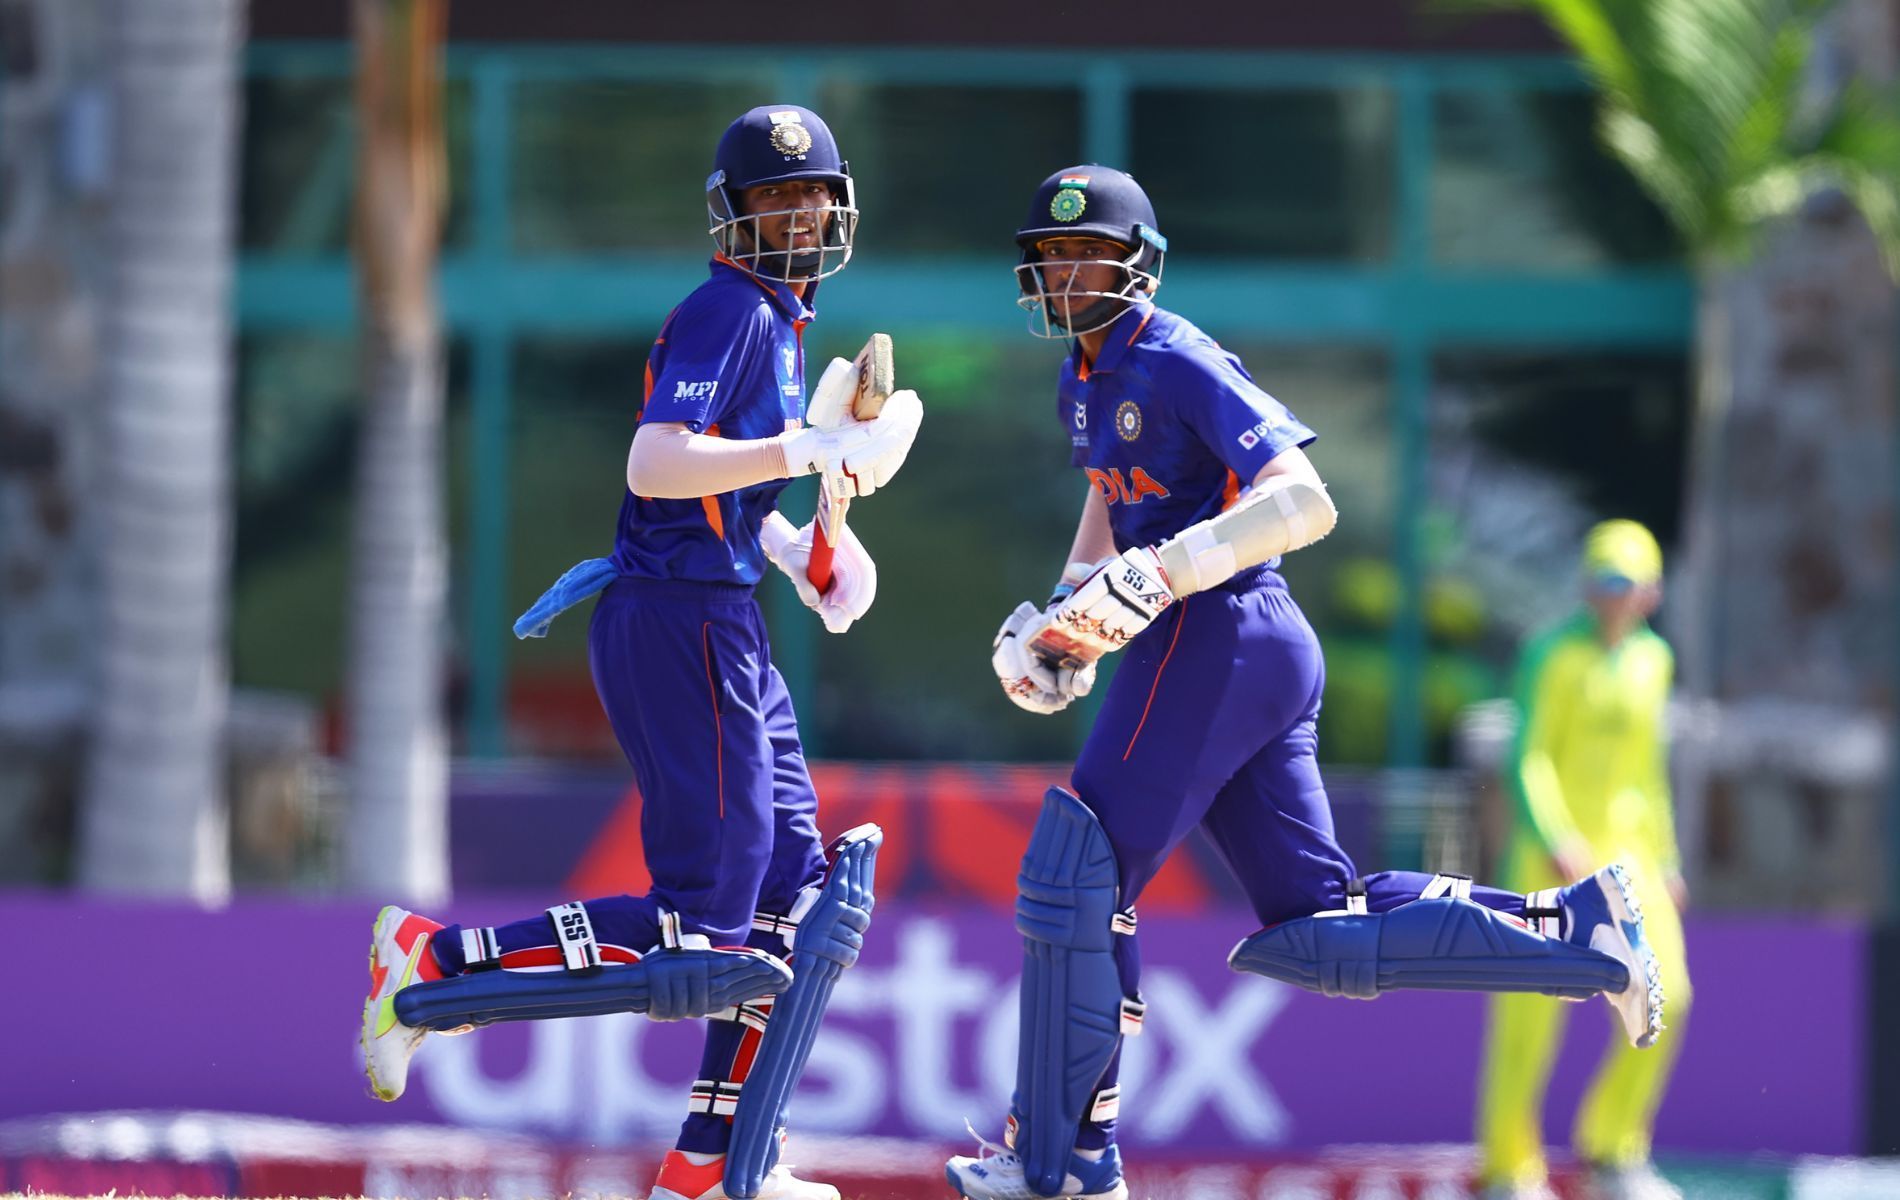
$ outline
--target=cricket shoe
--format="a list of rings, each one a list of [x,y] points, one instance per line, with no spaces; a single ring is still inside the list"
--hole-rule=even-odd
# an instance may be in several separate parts
[[[386,906],[379,912],[374,925],[370,960],[370,990],[364,1006],[360,1036],[364,1064],[373,1096],[385,1101],[395,1101],[405,1090],[409,1061],[429,1031],[404,1024],[397,1018],[394,1003],[396,993],[413,983],[444,978],[429,948],[433,933],[444,926],[396,906]]]
[[[1619,1015],[1628,1039],[1638,1049],[1652,1046],[1663,1029],[1664,996],[1657,961],[1644,935],[1642,911],[1625,867],[1613,863],[1583,880],[1557,891],[1556,901],[1563,914],[1563,936],[1566,941],[1598,951],[1622,962],[1628,970],[1629,982],[1622,992],[1604,994]]]
[[[694,1164],[680,1150],[671,1150],[665,1156],[649,1200],[729,1200],[722,1184],[727,1156],[721,1154],[706,1164]],[[839,1191],[835,1186],[800,1179],[792,1174],[790,1164],[778,1163],[763,1180],[756,1200],[841,1200]]]
[[[975,1156],[953,1156],[945,1165],[946,1180],[966,1200],[1042,1200],[1046,1194],[1033,1190],[1026,1180],[1024,1162],[1015,1151],[988,1141],[970,1129],[980,1146]],[[1054,1195],[1079,1200],[1127,1200],[1130,1194],[1123,1177],[1119,1150],[1111,1144],[1101,1159],[1095,1161],[1072,1152],[1061,1190]]]

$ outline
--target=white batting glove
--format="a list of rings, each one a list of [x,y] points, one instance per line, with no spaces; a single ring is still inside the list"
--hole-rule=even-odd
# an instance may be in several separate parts
[[[869,496],[888,482],[902,465],[918,432],[922,416],[922,404],[914,391],[901,390],[890,395],[879,415],[867,421],[849,420],[833,428],[806,426],[781,436],[789,477],[824,473],[831,495],[852,498]]]
[[[1050,626],[1072,645],[1096,653],[1080,655],[1091,660],[1122,648],[1176,601],[1156,553],[1148,547],[1135,547],[1102,564],[1068,596],[1051,605],[1047,615]]]
[[[834,550],[832,585],[821,595],[807,577],[813,541],[812,523],[795,529],[783,514],[775,511],[767,515],[761,529],[760,544],[769,560],[791,580],[803,604],[817,612],[829,632],[842,633],[866,613],[876,597],[877,577],[875,564],[849,524],[845,527],[843,540]]]
[[[1087,695],[1093,687],[1096,666],[1091,662],[1079,668],[1067,668],[1056,666],[1030,649],[1029,643],[1048,619],[1047,614],[1024,601],[1006,618],[993,643],[992,665],[1005,692],[1011,701],[1027,711],[1045,715],[1065,709],[1075,698]]]

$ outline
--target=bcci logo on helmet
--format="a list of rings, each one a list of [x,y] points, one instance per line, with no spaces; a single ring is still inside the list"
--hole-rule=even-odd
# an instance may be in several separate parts
[[[813,142],[811,133],[803,124],[800,115],[794,111],[773,112],[770,116],[773,127],[770,134],[770,141],[773,148],[786,157],[802,157],[811,149]]]
[[[1087,200],[1084,192],[1074,187],[1063,187],[1054,196],[1050,205],[1051,216],[1058,221],[1066,223],[1079,219],[1086,210]]]

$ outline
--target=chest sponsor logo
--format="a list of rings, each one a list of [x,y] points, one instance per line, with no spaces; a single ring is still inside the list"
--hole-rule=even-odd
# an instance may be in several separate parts
[[[682,381],[676,382],[675,400],[699,400],[710,401],[717,392],[718,380],[696,382]]]
[[[1115,416],[1115,427],[1117,435],[1125,442],[1133,442],[1139,438],[1142,430],[1142,414],[1137,404],[1132,401],[1124,401],[1118,406]]]
[[[1136,504],[1148,497],[1166,498],[1171,494],[1168,488],[1160,484],[1141,467],[1132,467],[1126,478],[1120,468],[1103,469],[1087,468],[1087,474],[1093,487],[1111,505],[1121,503]]]

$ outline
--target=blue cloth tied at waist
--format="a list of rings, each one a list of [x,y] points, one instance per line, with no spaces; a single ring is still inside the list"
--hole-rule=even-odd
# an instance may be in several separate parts
[[[545,637],[554,618],[566,610],[605,589],[620,573],[611,558],[593,558],[582,561],[569,569],[525,612],[513,624],[513,631],[517,638]]]

